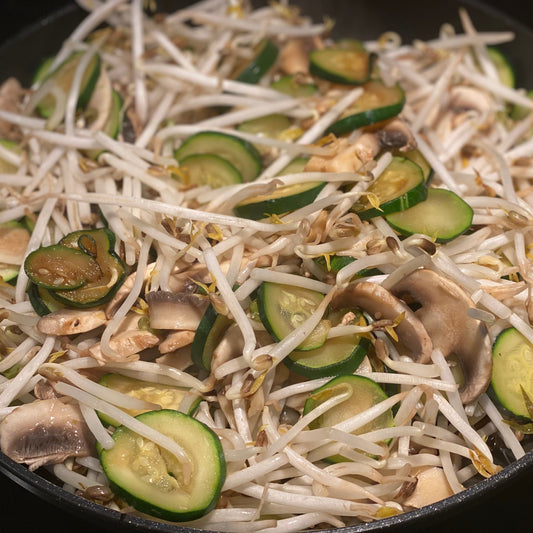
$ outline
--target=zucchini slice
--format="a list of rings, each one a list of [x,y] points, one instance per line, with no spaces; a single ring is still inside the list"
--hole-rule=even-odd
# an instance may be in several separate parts
[[[122,128],[124,104],[124,102],[121,96],[116,90],[112,89],[111,98],[111,105],[108,117],[102,129],[103,132],[113,139],[117,138]],[[94,150],[88,150],[86,153],[88,157],[95,159],[105,151],[96,149]]]
[[[394,150],[393,155],[406,158],[417,164],[422,170],[425,181],[427,185],[431,180],[434,174],[434,170],[429,163],[422,153],[416,148],[411,150],[403,152],[399,150]]]
[[[313,181],[278,187],[274,192],[268,195],[260,195],[251,197],[241,202],[234,207],[235,214],[240,217],[255,220],[262,219],[274,214],[281,215],[308,205],[313,202],[324,187],[326,183]]]
[[[83,230],[72,232],[61,239],[59,245],[67,249],[77,249],[95,260],[99,268],[99,276],[77,289],[69,290],[55,290],[50,292],[53,297],[65,305],[81,308],[92,307],[106,302],[112,298],[126,277],[126,267],[118,255],[114,252],[115,236],[111,231],[106,228],[91,230]]]
[[[192,154],[183,158],[180,162],[180,168],[184,171],[185,179],[188,185],[207,185],[213,188],[217,188],[238,183],[242,183],[242,176],[232,163],[220,156],[206,153],[207,154]]]
[[[183,407],[186,407],[186,413],[192,416],[196,410],[201,400],[200,396],[187,388],[169,385],[161,383],[145,381],[113,373],[109,373],[102,376],[98,382],[99,384],[111,389],[128,395],[132,397],[154,403],[160,405],[162,409],[170,409],[183,411]],[[119,423],[104,413],[99,412],[98,414],[103,423],[116,427]],[[149,410],[144,410],[122,409],[128,414],[134,417]]]
[[[42,79],[41,85],[36,94],[42,93],[42,96],[36,104],[38,112],[45,118],[49,118],[58,111],[55,107],[59,104],[57,100],[53,95],[52,90],[57,91],[64,96],[65,101],[62,106],[66,106],[66,99],[71,86],[74,75],[79,64],[85,52],[74,52],[61,64],[52,72],[44,74],[38,74]],[[101,64],[101,59],[98,54],[94,54],[91,59],[83,75],[76,108],[81,109],[85,108],[90,99],[100,74]]]
[[[70,248],[59,244],[40,248],[30,253],[25,260],[24,269],[29,279],[35,284],[46,289],[57,290],[68,290],[77,289],[89,283],[98,280],[101,276],[99,265],[94,258],[78,249]]]
[[[408,209],[387,215],[386,219],[393,228],[401,234],[406,236],[418,233],[422,233],[441,243],[449,241],[462,234],[470,228],[473,217],[473,209],[456,194],[449,190],[433,188],[427,190],[427,199]]]
[[[310,430],[325,427],[332,427],[368,409],[385,400],[388,396],[380,386],[371,379],[358,375],[343,375],[334,378],[326,384],[312,392],[305,403],[303,412],[304,416],[336,393],[340,393],[351,390],[351,396],[343,402],[327,411],[309,424]],[[393,411],[389,409],[369,423],[356,430],[353,434],[363,434],[374,430],[393,427],[394,423]],[[327,459],[333,462],[339,462],[349,460],[337,454]]]
[[[2,147],[15,153],[16,154],[20,154],[22,151],[22,149],[18,143],[14,141],[7,139],[0,139],[0,143]],[[5,160],[0,158],[0,173],[10,174],[14,174],[17,170],[16,166]]]
[[[367,197],[363,197],[353,205],[352,210],[363,220],[404,210],[412,207],[426,198],[427,190],[422,170],[417,164],[407,158],[393,157],[392,161],[382,173],[368,188],[367,192],[372,193],[379,203],[379,207],[373,207]]]
[[[251,119],[239,125],[237,129],[240,131],[252,134],[265,136],[271,138],[276,138],[285,130],[291,127],[291,120],[285,115],[276,113],[253,119]]]
[[[277,46],[270,39],[263,39],[256,47],[254,58],[234,75],[234,79],[243,83],[254,84],[258,83],[262,78],[274,64],[278,56],[279,51]]]
[[[257,291],[257,303],[260,320],[274,340],[279,341],[283,339],[307,319],[316,309],[325,296],[321,293],[308,289],[269,282],[263,282]],[[328,320],[322,319],[306,339],[298,346],[297,350],[306,351],[318,348],[324,344],[331,324]]]
[[[225,315],[217,313],[211,303],[207,308],[197,328],[191,347],[191,358],[193,363],[209,372],[211,371],[211,366],[214,350],[219,343],[222,337],[232,322],[232,320]]]
[[[323,345],[315,349],[307,351],[293,351],[283,360],[284,364],[295,373],[312,379],[353,373],[360,365],[367,353],[370,343],[370,339],[354,334],[327,339]],[[328,314],[328,318],[333,325],[338,325],[345,313],[337,312]],[[357,312],[356,316],[362,317],[361,313]]]
[[[29,300],[36,313],[40,316],[44,316],[52,312],[65,307],[65,306],[52,297],[51,292],[29,281],[26,292],[27,292]]]
[[[398,115],[404,107],[405,101],[405,94],[402,88],[397,84],[388,88],[381,80],[372,80],[367,82],[363,86],[364,92],[345,113],[343,113],[342,117],[327,128],[325,134],[333,133],[338,136],[348,133],[356,129],[390,119]]]
[[[195,154],[212,154],[220,156],[228,161],[237,168],[245,182],[252,181],[259,175],[262,165],[261,157],[257,149],[250,143],[238,137],[228,134],[209,131],[205,131],[193,135],[184,141],[182,145],[175,151],[174,156],[180,164],[185,157]]]
[[[283,168],[277,175],[279,176],[283,176],[297,173],[301,173],[305,171],[305,167],[310,158],[306,157],[301,156],[303,157],[298,157],[294,159]]]
[[[533,419],[532,413],[528,410],[524,394],[533,401],[533,345],[515,328],[511,327],[504,330],[497,337],[493,345],[493,364],[491,384],[495,394],[502,406],[515,415],[529,419]]]
[[[488,54],[493,63],[496,68],[500,82],[507,87],[514,88],[516,84],[515,72],[509,60],[503,52],[498,47],[489,46],[487,49]]]
[[[288,75],[283,76],[271,84],[271,88],[295,98],[301,98],[313,96],[317,93],[318,89],[316,85],[303,80],[301,75],[288,74]]]
[[[310,72],[314,75],[332,82],[336,83],[352,85],[359,85],[367,82],[371,74],[375,57],[375,54],[369,53],[364,49],[340,46],[335,47],[313,50],[310,55]]]
[[[192,478],[187,485],[183,484],[181,467],[176,458],[150,441],[123,426],[119,426],[113,433],[114,446],[109,449],[98,448],[101,464],[114,492],[139,511],[168,521],[188,521],[196,519],[208,513],[216,505],[225,479],[226,467],[222,446],[218,437],[211,429],[188,415],[169,409],[150,411],[137,416],[137,420],[174,440],[184,449],[192,464]]]

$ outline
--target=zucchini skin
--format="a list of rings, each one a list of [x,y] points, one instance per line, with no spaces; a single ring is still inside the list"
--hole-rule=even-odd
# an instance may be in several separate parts
[[[471,226],[474,212],[472,208],[457,195],[453,192],[445,189],[429,188],[427,199],[406,210],[390,214],[385,217],[390,226],[402,235],[407,236],[419,233],[425,234],[440,243],[446,243],[465,233]]]
[[[237,216],[253,220],[259,220],[267,217],[271,215],[282,215],[310,204],[314,201],[320,192],[325,186],[326,182],[318,182],[315,186],[295,194],[289,194],[286,196],[274,196],[270,197],[266,196],[255,202],[238,204],[234,207],[234,211]]]
[[[420,166],[409,159],[401,157],[394,156],[390,164],[378,178],[368,187],[368,192],[374,193],[380,202],[379,207],[372,207],[368,201],[363,202],[365,203],[358,202],[351,208],[362,220],[366,220],[376,217],[390,214],[399,211],[403,211],[419,203],[427,198],[427,187],[423,172]],[[398,190],[393,197],[390,191],[390,182],[395,179],[399,182],[397,186]],[[401,185],[402,171],[404,179],[406,185]],[[406,187],[407,181],[411,178],[411,183],[409,188]],[[381,190],[385,191],[386,197],[380,194]]]
[[[211,489],[212,495],[206,505],[202,505],[196,508],[173,510],[158,506],[156,502],[151,502],[135,494],[129,489],[118,482],[111,471],[108,462],[107,451],[97,444],[97,450],[103,467],[113,492],[139,511],[161,519],[176,522],[185,522],[200,518],[211,511],[217,505],[226,476],[226,464],[222,445],[217,435],[208,426],[186,414],[169,409],[164,409],[157,411],[149,411],[134,418],[149,424],[149,418],[154,416],[161,417],[172,417],[177,422],[181,419],[198,425],[203,431],[211,446],[219,466],[218,478]],[[112,436],[115,441],[115,448],[122,434],[135,434],[124,426],[119,426],[115,431]],[[197,467],[202,465],[198,463]]]
[[[390,88],[386,88],[382,83],[377,80],[373,80],[362,85],[365,91],[360,98],[364,99],[367,95],[367,101],[360,106],[357,105],[360,99],[356,100],[353,113],[347,114],[332,124],[326,129],[325,134],[332,133],[337,136],[349,133],[357,129],[388,120],[398,115],[402,110],[405,104],[405,92],[398,84]],[[373,107],[369,107],[368,96],[372,100],[373,96],[379,102],[371,102]],[[396,97],[396,101],[391,101],[394,95]],[[379,104],[380,95],[382,101],[382,105]]]
[[[533,399],[533,391],[530,384],[533,373],[533,346],[515,327],[510,327],[500,332],[493,344],[493,364],[491,384],[493,392],[498,402],[506,411],[523,420],[533,420],[533,413],[529,413],[521,388],[532,401]]]
[[[266,72],[273,66],[278,56],[279,51],[277,46],[269,39],[265,39],[262,44],[255,58],[240,72],[236,78],[236,80],[243,83],[254,84],[258,83]]]
[[[293,352],[283,359],[283,363],[292,371],[297,374],[311,379],[349,374],[353,373],[359,366],[365,357],[370,346],[370,340],[364,337],[360,337],[352,352],[346,357],[340,361],[325,365],[319,366],[312,366],[303,362],[308,357],[312,357],[314,350],[303,352]],[[325,344],[316,350],[328,349],[328,340]],[[330,344],[329,348],[334,349]]]
[[[210,304],[207,308],[199,324],[191,346],[191,358],[193,363],[207,371],[210,372],[214,348],[217,346],[225,332],[232,322],[229,318],[216,312],[215,308]]]

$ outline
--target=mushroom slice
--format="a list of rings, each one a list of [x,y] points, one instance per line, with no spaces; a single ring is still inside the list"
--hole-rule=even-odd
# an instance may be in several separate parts
[[[146,294],[145,297],[149,310],[150,326],[155,329],[190,330],[196,330],[208,304],[208,300],[202,300],[194,294],[184,292],[176,293],[168,291],[153,291]]]
[[[314,47],[312,39],[297,38],[288,40],[281,50],[279,60],[279,68],[286,74],[299,74],[301,73],[308,74],[309,70],[309,54]]]
[[[461,113],[470,111],[474,111],[480,114],[485,114],[490,112],[493,108],[491,100],[487,93],[474,87],[461,86],[453,87],[450,93],[450,106],[451,110],[457,113]]]
[[[420,471],[416,476],[417,481],[415,489],[409,497],[404,500],[403,504],[408,507],[419,508],[429,505],[453,495],[454,494],[447,480],[443,469],[439,467],[432,467]]]
[[[491,378],[492,368],[491,344],[486,324],[469,316],[468,310],[476,306],[466,292],[456,283],[431,270],[419,269],[406,276],[391,288],[391,292],[408,303],[412,301],[421,306],[415,313],[431,337],[434,348],[440,350],[445,358],[453,354],[459,359],[464,378],[464,383],[459,391],[463,403],[470,403],[479,397],[487,388]]]
[[[371,282],[356,282],[350,284],[332,298],[331,307],[337,309],[357,307],[367,312],[377,320],[385,319],[394,320],[403,314],[403,318],[395,329],[401,344],[403,344],[415,362],[424,363],[429,362],[433,346],[431,340],[424,326],[407,305],[382,286]]]
[[[415,149],[417,146],[416,140],[412,132],[405,122],[399,119],[393,119],[384,126],[377,134],[381,146],[385,148],[398,148],[401,152]]]
[[[117,310],[130,293],[133,287],[137,273],[135,272],[128,276],[124,282],[107,305],[105,311],[106,315],[109,319],[113,318]],[[145,268],[144,281],[147,282],[155,269],[155,263],[151,263]]]
[[[0,85],[0,109],[6,111],[16,113],[19,111],[19,105],[22,100],[24,95],[24,91],[19,81],[15,77],[10,77]],[[18,140],[21,137],[19,128],[14,124],[0,118],[0,138],[5,138]]]
[[[42,333],[49,335],[72,335],[87,332],[95,329],[105,324],[107,320],[105,312],[101,309],[89,309],[85,310],[79,309],[61,309],[53,312],[40,318],[37,324],[37,329]]]
[[[25,228],[17,226],[13,226],[11,227],[0,227],[0,262],[12,265],[21,265],[23,261],[26,250],[30,237],[29,231]]]
[[[305,172],[311,172],[315,171],[322,172],[357,172],[361,167],[363,163],[358,154],[357,146],[349,143],[346,138],[336,139],[331,145],[332,152],[331,155],[312,155],[305,167]]]
[[[133,312],[127,315],[116,332],[111,338],[109,342],[111,349],[118,353],[122,360],[126,361],[139,359],[138,353],[146,349],[154,347],[160,342],[160,338],[151,331],[147,329],[143,329],[139,328],[139,321],[141,317],[137,314]],[[97,343],[88,350],[89,354],[97,360],[105,362],[109,359],[101,350],[101,344]],[[112,360],[116,361],[116,358]]]
[[[94,438],[87,427],[79,409],[76,405],[63,403],[60,399],[45,399],[22,405],[7,415],[0,424],[0,448],[4,454],[19,463],[26,463],[32,471],[44,465],[63,462],[66,458],[74,456],[86,456],[94,453]]]
[[[166,354],[192,344],[195,335],[195,331],[189,330],[183,330],[179,331],[173,331],[159,344],[158,349],[161,354]]]

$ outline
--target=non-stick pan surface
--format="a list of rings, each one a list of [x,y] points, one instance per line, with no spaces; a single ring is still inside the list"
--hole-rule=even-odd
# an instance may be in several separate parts
[[[407,42],[415,37],[430,38],[435,36],[441,23],[447,21],[458,27],[457,9],[461,5],[466,6],[478,29],[495,30],[514,30],[517,37],[515,43],[506,46],[506,51],[517,70],[518,87],[533,88],[533,8],[523,0],[489,0],[485,2],[449,0],[433,2],[422,0],[296,0],[308,14],[318,18],[325,13],[336,18],[338,35],[369,39],[386,30],[397,30]],[[344,530],[348,533],[367,531],[430,531],[434,533],[467,531],[472,532],[531,531],[533,496],[533,455],[529,454],[495,476],[453,497],[426,508],[379,522]],[[68,532],[85,533],[131,531],[145,531],[183,533],[187,530],[119,514],[67,493],[52,483],[34,474],[0,454],[0,483],[2,531],[30,532],[44,529],[59,533]],[[0,82],[9,75],[15,75],[27,83],[41,58],[54,53],[84,14],[67,0],[2,0],[0,10]],[[172,9],[185,3],[178,0],[159,1]]]

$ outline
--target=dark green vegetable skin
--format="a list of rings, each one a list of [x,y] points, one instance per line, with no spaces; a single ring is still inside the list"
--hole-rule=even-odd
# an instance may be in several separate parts
[[[180,412],[169,409],[164,409],[157,411],[150,411],[139,415],[135,418],[150,425],[150,418],[164,418],[164,424],[170,433],[162,431],[172,438],[171,432],[177,430],[184,437],[183,442],[188,438],[187,427],[195,426],[209,442],[211,457],[204,460],[214,460],[220,470],[212,474],[219,477],[210,488],[210,497],[205,499],[202,493],[203,502],[191,502],[188,509],[183,508],[171,509],[159,506],[157,501],[148,501],[144,498],[137,495],[134,487],[124,486],[116,481],[107,451],[97,444],[97,448],[104,471],[109,480],[111,488],[116,495],[122,498],[138,511],[166,520],[183,522],[198,519],[211,511],[217,505],[226,475],[226,464],[222,445],[217,435],[206,425],[190,416]],[[114,432],[112,436],[116,446],[120,446],[121,436],[134,433],[124,426],[119,426]],[[196,456],[196,468],[201,467],[203,458]]]

